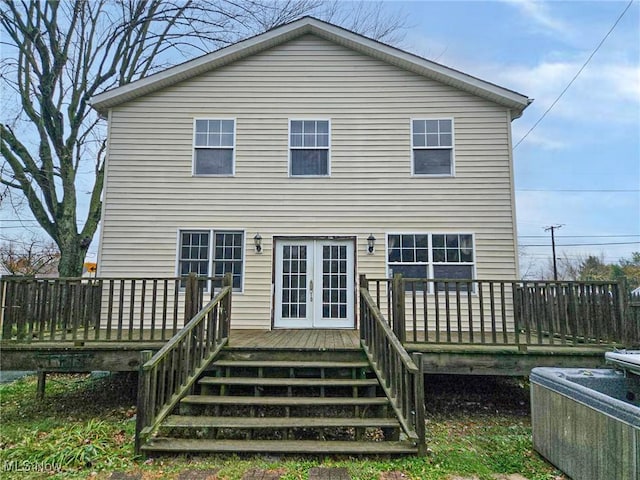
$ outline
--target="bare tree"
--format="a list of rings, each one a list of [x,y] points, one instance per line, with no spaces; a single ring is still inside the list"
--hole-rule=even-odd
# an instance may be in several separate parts
[[[17,275],[34,276],[44,274],[51,274],[57,272],[57,266],[60,256],[60,252],[52,241],[46,242],[36,238],[32,238],[28,241],[14,240],[9,240],[0,244],[0,261],[10,274]]]
[[[99,222],[104,174],[105,135],[103,122],[90,107],[89,100],[94,94],[128,83],[200,53],[206,52],[308,14],[316,14],[325,19],[346,22],[347,27],[381,40],[393,40],[403,26],[402,16],[385,16],[381,5],[353,2],[324,2],[320,0],[46,0],[2,0],[0,18],[3,58],[0,67],[0,80],[17,99],[13,111],[4,105],[0,127],[0,152],[4,160],[0,168],[1,200],[24,200],[34,218],[58,246],[60,253],[59,271],[62,276],[77,276],[81,274],[83,261]]]

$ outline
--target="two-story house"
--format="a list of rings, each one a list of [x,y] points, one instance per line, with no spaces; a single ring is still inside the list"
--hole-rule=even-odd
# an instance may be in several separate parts
[[[304,18],[95,97],[92,105],[108,119],[108,149],[98,276],[176,276],[194,272],[212,277],[232,272],[234,285],[233,328],[355,328],[357,320],[356,295],[358,273],[380,278],[398,271],[409,277],[516,279],[518,274],[511,124],[531,102],[526,96],[313,18]]]

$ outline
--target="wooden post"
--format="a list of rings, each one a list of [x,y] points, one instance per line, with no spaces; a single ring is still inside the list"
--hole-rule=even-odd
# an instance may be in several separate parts
[[[365,339],[365,334],[363,326],[364,318],[364,308],[363,301],[360,295],[358,295],[359,300],[360,304],[360,312],[359,325],[360,339],[363,340]],[[360,288],[369,289],[368,281],[365,274],[359,274],[359,284]]]
[[[405,299],[404,284],[401,273],[397,273],[393,275],[392,286],[393,319],[393,328],[394,332],[400,341],[404,343],[406,339],[405,308]]]
[[[13,313],[13,307],[15,291],[15,281],[10,281],[0,280],[0,295],[1,299],[0,304],[0,317],[2,324],[2,339],[6,340],[10,340],[12,336],[12,329],[14,316]]]
[[[416,433],[418,437],[418,456],[425,456],[427,449],[426,443],[425,410],[424,372],[424,366],[422,357],[422,353],[417,352],[412,354],[412,358],[419,370],[414,374],[415,412],[415,423]]]
[[[197,297],[198,281],[197,276],[194,272],[190,272],[188,276],[185,280],[185,292],[184,315],[184,324],[186,325],[194,316],[197,312]]]
[[[46,372],[38,369],[37,374],[37,392],[36,396],[38,400],[43,400],[45,395],[46,377]]]
[[[627,315],[628,311],[628,307],[627,303],[628,297],[625,279],[619,279],[616,286],[616,293],[618,298],[613,300],[617,303],[615,304],[616,316],[616,322],[620,327],[619,332],[620,338],[625,348],[629,349],[633,347],[633,320],[632,315]]]
[[[144,364],[152,358],[153,353],[149,350],[140,351],[140,361],[138,377],[137,402],[136,419],[135,440],[134,449],[136,454],[139,455],[141,451],[142,442],[141,433],[146,426],[146,416],[149,414],[147,402],[150,397],[150,393],[149,389],[150,385],[150,380],[144,369]]]
[[[222,323],[222,338],[228,338],[230,333],[231,310],[232,302],[232,292],[229,292],[223,304],[223,318],[221,318]],[[226,273],[223,282],[223,287],[233,287],[233,278],[231,273]]]

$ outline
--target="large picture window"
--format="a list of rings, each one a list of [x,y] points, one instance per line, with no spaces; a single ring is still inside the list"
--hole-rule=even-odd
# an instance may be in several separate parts
[[[329,166],[330,130],[329,120],[291,120],[290,125],[290,176],[329,176]]]
[[[229,176],[234,174],[235,123],[235,120],[221,119],[196,119],[195,124],[194,153],[194,165],[193,169],[195,175],[206,175]]]
[[[193,272],[200,276],[223,276],[227,273],[232,273],[234,291],[242,291],[243,285],[244,237],[243,231],[195,230],[181,230],[179,236],[180,243],[178,249],[178,276],[186,276]]]
[[[449,119],[414,119],[412,123],[413,174],[418,175],[450,176],[454,174],[453,163],[453,147],[454,143],[453,130],[453,120]]]
[[[475,266],[473,236],[469,234],[436,234],[412,233],[410,234],[388,234],[387,239],[388,270],[391,275],[399,273],[408,278],[430,278],[435,279],[466,280],[473,279]],[[445,285],[439,284],[438,289],[443,290]],[[456,288],[453,284],[449,288]]]

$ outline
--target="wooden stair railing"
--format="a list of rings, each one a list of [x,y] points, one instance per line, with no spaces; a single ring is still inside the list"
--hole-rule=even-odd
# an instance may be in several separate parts
[[[360,322],[361,344],[392,406],[406,435],[417,445],[418,455],[424,456],[426,452],[425,434],[424,370],[421,353],[414,353],[412,358],[407,352],[383,316],[369,292],[366,278],[363,274],[360,278]]]
[[[171,412],[178,403],[190,390],[201,374],[215,358],[228,341],[231,313],[232,281],[231,275],[226,274],[222,290],[205,306],[171,339],[154,355],[149,351],[141,352],[141,365],[139,374],[135,442],[135,453],[140,453],[141,447],[160,424]]]

